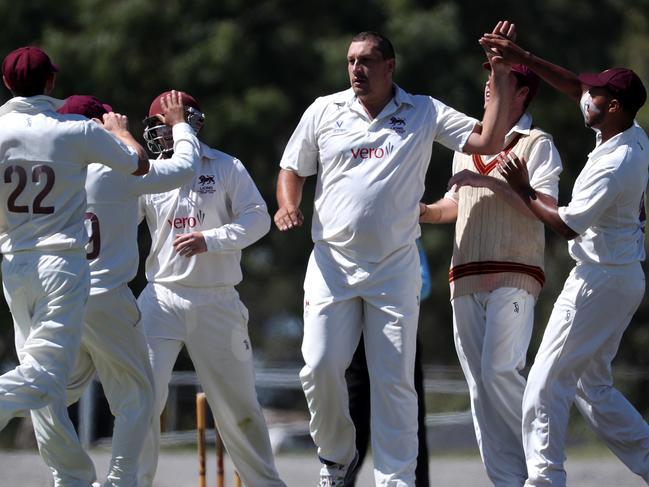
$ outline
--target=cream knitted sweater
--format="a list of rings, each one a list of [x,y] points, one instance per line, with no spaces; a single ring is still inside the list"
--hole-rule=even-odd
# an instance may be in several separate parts
[[[502,287],[513,287],[526,290],[537,298],[544,283],[544,226],[540,221],[523,215],[487,188],[462,187],[459,191],[459,199],[453,255],[449,275],[451,298],[477,292],[489,291]],[[478,155],[457,154],[454,164],[454,173],[467,169],[503,180],[496,168],[495,158],[485,159]],[[527,160],[535,144],[551,136],[534,127],[527,136],[522,134],[504,151],[514,153],[522,160]]]

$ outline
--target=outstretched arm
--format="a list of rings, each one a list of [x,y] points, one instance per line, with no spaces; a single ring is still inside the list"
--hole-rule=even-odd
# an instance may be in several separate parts
[[[458,189],[463,186],[480,187],[489,189],[506,203],[524,215],[530,218],[536,218],[536,216],[507,182],[493,177],[476,173],[467,169],[464,169],[456,174],[450,179],[448,184],[450,188],[454,186]],[[548,204],[553,204],[556,206],[556,199],[541,192],[537,192],[538,199],[544,200]]]
[[[547,226],[561,236],[568,240],[573,239],[579,235],[573,230],[560,218],[556,201],[546,198],[541,198],[542,193],[538,193],[529,185],[529,177],[526,166],[514,155],[510,153],[508,156],[499,156],[499,162],[498,169],[514,192],[520,197],[533,214]]]
[[[574,100],[579,102],[582,94],[582,86],[576,74],[562,67],[552,63],[535,55],[519,46],[511,39],[496,32],[492,32],[484,35],[479,42],[484,48],[499,53],[503,60],[508,63],[515,64],[522,64],[526,65],[540,76],[545,81],[559,91],[563,92]]]
[[[511,64],[502,57],[497,51],[487,48],[483,45],[488,59],[491,65],[493,76],[490,88],[490,98],[483,117],[482,124],[476,127],[463,148],[463,153],[494,154],[500,151],[504,144],[505,136],[509,128],[508,115],[510,101],[514,93],[514,85],[508,81],[511,68]],[[515,26],[507,21],[498,24],[490,35],[515,37]]]
[[[149,171],[150,162],[147,154],[144,148],[137,142],[128,129],[128,118],[124,115],[112,112],[103,115],[103,127],[110,132],[122,142],[134,150],[138,158],[138,169],[131,174],[138,176],[145,174]]]

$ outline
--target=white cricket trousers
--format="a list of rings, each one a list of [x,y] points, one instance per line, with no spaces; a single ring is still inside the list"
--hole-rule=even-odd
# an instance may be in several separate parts
[[[526,379],[520,374],[526,363],[526,355],[533,329],[535,298],[525,290],[503,286],[490,292],[481,292],[457,297],[452,300],[455,344],[459,360],[469,387],[474,427],[481,456],[490,480],[497,487],[522,487],[527,477],[527,473],[521,433],[522,403]]]
[[[115,417],[112,444],[112,454],[105,487],[136,487],[138,462],[145,439],[151,427],[153,408],[153,378],[149,362],[146,341],[139,321],[140,317],[135,298],[126,284],[102,294],[90,296],[87,303],[79,357],[69,380],[67,403],[74,404],[97,373],[112,413]],[[56,486],[67,485],[66,471],[85,472],[81,477],[94,480],[96,476],[94,466],[89,457],[66,436],[57,419],[50,416],[46,410],[31,411],[37,439],[41,453],[53,473]]]
[[[88,264],[84,252],[79,250],[48,254],[28,251],[4,255],[2,263],[2,271],[4,295],[13,317],[15,333],[15,345],[20,365],[0,377],[0,430],[14,416],[25,414],[30,410],[44,408],[42,414],[55,418],[62,435],[67,439],[61,448],[81,448],[73,425],[68,415],[66,404],[66,385],[78,355],[84,313],[90,285]],[[86,472],[78,472],[73,469],[60,473],[66,479],[56,487],[89,487],[94,478],[85,477]]]
[[[138,299],[149,350],[149,356],[154,376],[155,401],[153,426],[150,430],[141,458],[138,487],[152,487],[157,465],[160,443],[160,416],[167,400],[169,384],[174,364],[183,345],[187,348],[223,442],[245,487],[285,487],[276,470],[266,424],[256,394],[252,350],[247,328],[248,312],[234,287],[212,288],[191,288],[181,285],[149,283]]]
[[[609,266],[579,263],[571,272],[555,304],[529,376],[523,402],[523,438],[529,476],[525,486],[566,486],[565,457],[565,440],[570,408],[574,401],[588,424],[606,444],[629,468],[649,483],[649,426],[639,413],[613,385],[611,363],[617,352],[621,338],[644,295],[645,281],[640,263],[622,266]]]
[[[316,244],[310,257],[305,279],[303,356],[305,363],[300,375],[311,416],[310,431],[321,459],[348,466],[355,456],[355,429],[349,413],[349,402],[345,378],[345,372],[363,333],[371,390],[371,441],[376,486],[414,487],[417,450],[417,396],[414,387],[414,363],[421,282],[419,257],[415,242],[398,250],[379,263],[359,264],[348,259],[325,244]],[[327,473],[325,464],[321,473]]]

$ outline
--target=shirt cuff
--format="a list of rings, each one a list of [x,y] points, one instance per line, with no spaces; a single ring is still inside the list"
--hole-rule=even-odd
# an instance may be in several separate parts
[[[195,135],[194,131],[189,124],[185,122],[175,124],[172,128],[172,132],[174,141],[184,138],[185,135]]]
[[[586,228],[582,229],[577,228],[576,222],[572,222],[569,214],[567,214],[567,207],[558,207],[557,211],[560,218],[568,227],[576,233],[580,235],[586,231]]]
[[[218,251],[222,249],[221,243],[219,239],[220,234],[218,228],[215,228],[202,231],[203,236],[205,241],[208,252],[213,252]]]

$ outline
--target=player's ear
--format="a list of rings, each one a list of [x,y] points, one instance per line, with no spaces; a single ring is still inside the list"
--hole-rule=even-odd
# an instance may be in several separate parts
[[[516,93],[516,97],[521,98],[523,102],[524,103],[527,98],[529,94],[530,90],[528,86],[522,86],[522,87],[518,89]]]
[[[608,110],[609,111],[614,113],[618,113],[622,108],[620,102],[615,98],[614,98],[609,101]]]
[[[396,68],[396,59],[394,58],[387,60],[387,65],[390,72],[394,75]]]

